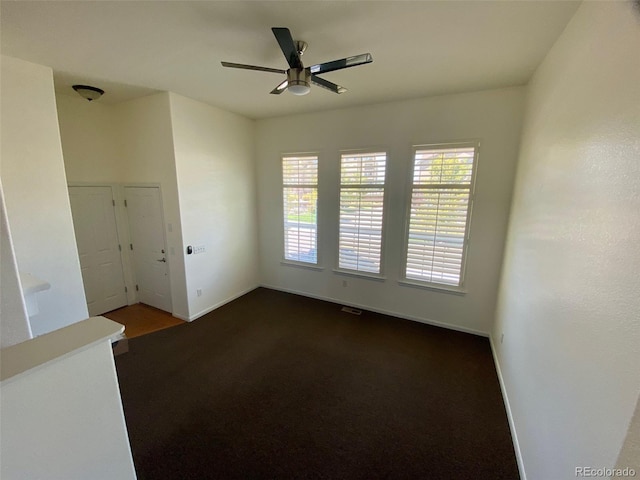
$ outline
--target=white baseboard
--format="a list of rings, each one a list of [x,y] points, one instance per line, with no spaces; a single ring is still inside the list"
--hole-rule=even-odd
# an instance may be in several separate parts
[[[516,429],[507,392],[502,374],[500,365],[496,351],[494,347],[493,337],[489,334],[489,340],[494,361],[504,402],[511,434],[515,452],[519,472],[521,480],[527,480],[526,472],[524,466],[523,460],[519,443]]]
[[[254,290],[260,286],[256,285],[231,296],[226,299],[193,315],[191,315],[187,318],[182,318],[181,316],[173,315],[190,322],[205,315],[206,314],[246,294]]]
[[[434,326],[462,332],[476,335],[484,337],[489,337],[489,333],[445,323],[423,318],[411,316],[404,314],[387,310],[375,308],[367,305],[358,304],[350,302],[345,302],[344,300],[312,294],[306,292],[265,284],[259,285],[265,288],[299,295],[357,308],[373,312],[400,318]]]

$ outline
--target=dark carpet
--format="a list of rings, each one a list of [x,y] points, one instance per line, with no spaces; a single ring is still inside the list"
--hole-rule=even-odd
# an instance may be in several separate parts
[[[129,340],[129,352],[115,358],[136,471],[140,480],[187,479],[475,479],[519,479],[508,424],[488,339],[369,312],[356,316],[340,311],[340,305],[260,288],[191,323]]]

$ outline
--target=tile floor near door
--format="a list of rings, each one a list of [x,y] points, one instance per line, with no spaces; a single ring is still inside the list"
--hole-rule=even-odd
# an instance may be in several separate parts
[[[126,338],[130,339],[167,328],[186,324],[183,320],[178,319],[174,317],[169,313],[144,304],[138,303],[103,314],[103,316],[124,325],[125,329],[124,333]]]

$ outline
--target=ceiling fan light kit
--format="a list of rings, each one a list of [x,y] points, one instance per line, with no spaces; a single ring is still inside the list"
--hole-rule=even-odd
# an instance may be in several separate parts
[[[373,62],[372,56],[368,53],[314,65],[310,67],[304,67],[300,58],[307,48],[307,43],[302,41],[294,41],[289,30],[282,27],[271,28],[290,68],[286,70],[250,65],[227,62],[221,62],[223,67],[262,71],[273,73],[287,74],[287,79],[269,93],[278,95],[286,90],[295,95],[305,95],[309,93],[311,84],[321,87],[338,94],[346,92],[346,88],[326,80],[317,75],[320,74]]]
[[[289,69],[287,73],[287,87],[290,93],[297,95],[307,95],[310,91],[310,80],[311,76],[310,72],[306,69]]]

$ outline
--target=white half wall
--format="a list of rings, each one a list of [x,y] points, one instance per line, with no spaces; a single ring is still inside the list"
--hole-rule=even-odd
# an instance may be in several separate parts
[[[317,113],[258,120],[256,148],[260,237],[261,280],[264,285],[421,321],[440,324],[469,332],[488,334],[493,321],[497,289],[517,155],[525,93],[522,87],[503,89],[396,102]],[[481,140],[475,199],[471,228],[471,242],[467,258],[466,295],[458,295],[397,284],[402,270],[403,247],[413,145],[468,140]],[[347,277],[332,272],[337,265],[338,210],[340,149],[379,148],[387,152],[387,213],[384,249],[384,282],[357,277]],[[282,153],[319,152],[318,242],[321,271],[282,265],[283,247],[282,180],[281,159]],[[314,89],[309,95],[332,95],[320,89]]]
[[[492,341],[511,409],[512,425],[521,454],[520,464],[529,480],[568,479],[576,477],[576,467],[614,468],[640,393],[640,257],[638,250],[640,231],[640,11],[630,2],[584,2],[535,74],[530,86],[496,318]]]
[[[256,189],[253,157],[254,149],[254,121],[170,92],[171,118],[184,244],[183,253],[187,245],[205,248],[204,253],[185,255],[185,272],[189,314],[187,319],[192,320],[256,287],[258,283]]]
[[[50,68],[9,57],[1,56],[1,159],[0,172],[18,268],[21,272],[30,273],[50,283],[52,288],[38,294],[39,313],[30,319],[34,336],[52,331],[87,318],[88,316],[71,216],[56,110],[52,72]]]
[[[0,477],[9,480],[53,479],[66,480],[135,480],[136,476],[129,443],[110,339],[95,340],[70,352],[58,353],[75,344],[85,333],[106,328],[96,325],[95,318],[90,320],[92,327],[82,327],[82,333],[67,331],[53,338],[45,336],[30,341],[44,340],[37,345],[37,354],[28,342],[3,351],[2,360],[12,368],[33,364],[34,359],[45,361],[2,381],[0,393],[1,437],[0,452],[2,459],[0,466]]]

